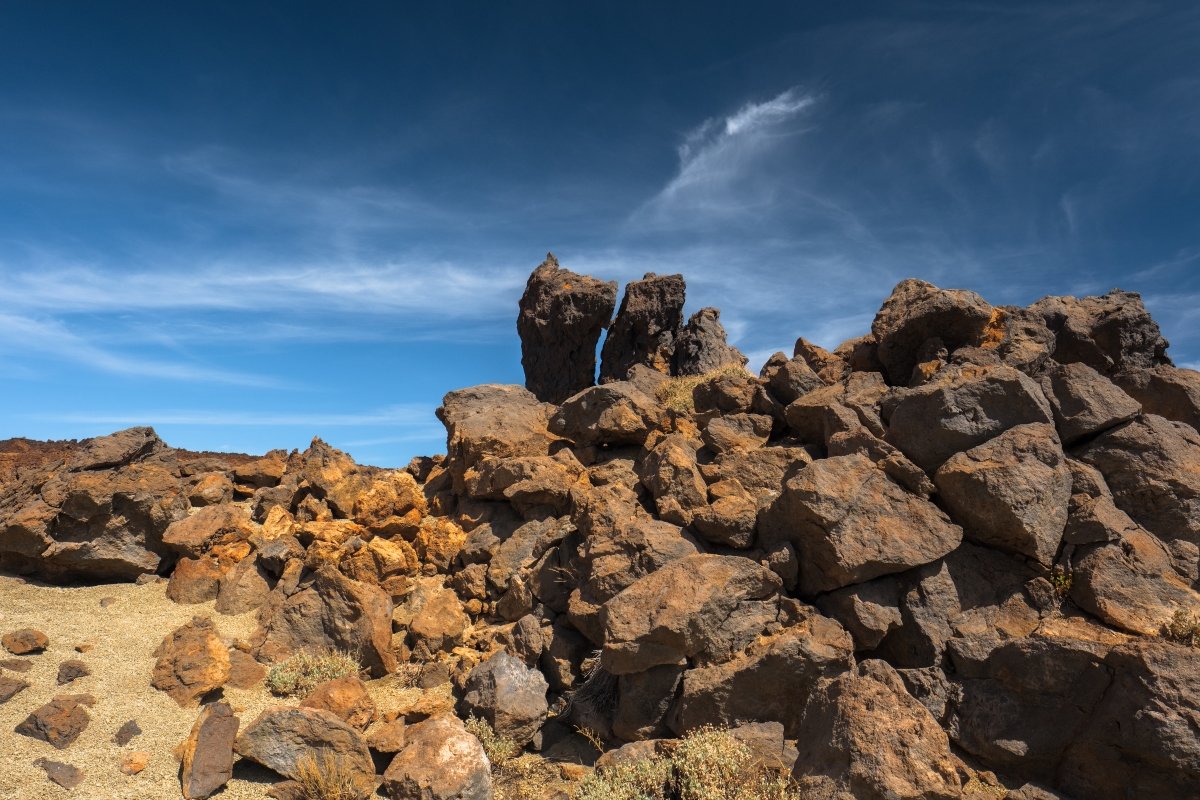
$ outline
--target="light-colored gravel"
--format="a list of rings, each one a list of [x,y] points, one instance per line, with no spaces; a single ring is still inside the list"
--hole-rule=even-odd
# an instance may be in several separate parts
[[[165,597],[165,584],[122,584],[61,588],[0,576],[0,634],[28,626],[44,631],[51,641],[47,652],[28,657],[35,666],[21,676],[33,685],[0,707],[0,800],[34,800],[88,797],[94,800],[136,800],[181,797],[174,748],[187,737],[199,709],[178,707],[171,698],[150,686],[154,650],[168,633],[197,615],[212,615],[220,635],[227,640],[249,637],[256,625],[254,612],[234,617],[217,614],[210,603],[190,606],[175,604]],[[47,744],[15,733],[12,729],[32,711],[58,693],[90,693],[96,697],[89,727],[69,748],[60,751]],[[224,800],[262,799],[274,776],[245,762],[235,767],[235,778],[219,796]],[[224,693],[245,726],[265,707],[281,702],[262,688],[240,690],[227,688]],[[76,766],[86,771],[84,783],[70,793],[51,783],[34,761],[42,757]],[[71,657],[84,660],[92,674],[60,688],[56,683],[58,665]],[[148,768],[138,776],[124,776],[118,769],[124,751],[144,750],[151,755]],[[122,748],[110,741],[119,727],[129,719],[136,719],[143,733]],[[79,654],[76,645],[92,643],[92,650]],[[104,609],[100,600],[113,597],[116,601]],[[11,656],[0,649],[0,659]]]

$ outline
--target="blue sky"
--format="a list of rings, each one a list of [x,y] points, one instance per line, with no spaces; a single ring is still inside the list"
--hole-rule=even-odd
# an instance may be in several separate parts
[[[494,3],[29,2],[0,10],[0,371],[0,436],[82,437],[147,423],[179,447],[252,451],[303,446],[317,433],[362,461],[391,466],[444,448],[444,433],[432,414],[444,391],[480,382],[521,382],[515,306],[527,275],[549,249],[569,268],[623,281],[654,271],[686,274],[690,310],[716,304],[734,341],[757,362],[803,335],[830,346],[864,331],[893,284],[909,276],[976,290],[995,303],[1028,303],[1045,294],[1099,293],[1115,286],[1142,292],[1182,363],[1200,363],[1200,6],[1190,2],[906,3],[521,3],[511,12]]]

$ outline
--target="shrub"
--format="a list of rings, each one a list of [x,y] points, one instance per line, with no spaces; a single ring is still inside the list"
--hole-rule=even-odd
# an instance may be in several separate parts
[[[267,688],[274,694],[284,696],[307,694],[320,683],[359,673],[362,667],[357,658],[349,652],[331,649],[315,650],[301,650],[271,668],[265,680]]]
[[[1193,647],[1200,647],[1200,613],[1179,608],[1174,614],[1171,621],[1164,626],[1163,635],[1169,640]]]
[[[296,780],[300,791],[299,800],[364,800],[372,794],[373,787],[366,785],[362,777],[345,768],[342,762],[323,751],[319,758],[310,755],[298,760]]]
[[[1050,581],[1056,596],[1061,599],[1066,597],[1069,593],[1071,589],[1073,581],[1072,573],[1061,565],[1055,565],[1050,576]]]
[[[690,414],[695,412],[694,390],[699,386],[725,375],[743,375],[748,374],[744,367],[736,365],[728,365],[700,375],[672,377],[662,382],[656,390],[657,400],[666,408],[677,413]]]
[[[513,739],[497,734],[492,727],[486,720],[470,715],[465,722],[466,729],[479,739],[488,758],[494,768],[502,769],[505,764],[520,754],[521,748]]]
[[[492,766],[494,800],[519,800],[554,795],[553,790],[560,781],[560,771],[557,766],[536,754],[522,754],[522,748],[513,739],[497,734],[488,722],[470,715],[465,722],[466,728],[479,739]]]
[[[624,762],[600,769],[585,778],[575,796],[575,800],[707,800],[800,800],[791,778],[758,762],[749,749],[726,731],[705,727],[685,735],[670,755]]]

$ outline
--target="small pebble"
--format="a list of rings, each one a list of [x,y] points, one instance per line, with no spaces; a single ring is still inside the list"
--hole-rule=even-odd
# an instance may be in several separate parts
[[[148,765],[150,754],[143,751],[134,751],[125,754],[122,758],[120,766],[120,770],[123,774],[131,776],[136,775],[143,771]]]

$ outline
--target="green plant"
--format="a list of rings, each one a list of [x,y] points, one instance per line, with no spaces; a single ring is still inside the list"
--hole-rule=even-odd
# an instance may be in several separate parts
[[[362,776],[350,770],[346,769],[342,761],[331,756],[328,752],[322,751],[319,758],[312,755],[305,756],[298,761],[296,779],[300,793],[297,800],[364,800],[371,794],[373,789]]]
[[[642,759],[620,762],[610,767],[603,767],[585,777],[574,796],[574,800],[666,800],[672,773],[672,765],[669,759],[660,757]]]
[[[1171,621],[1164,626],[1163,636],[1169,640],[1193,647],[1200,647],[1200,612],[1178,609],[1174,614]]]
[[[498,734],[486,720],[476,717],[472,714],[467,717],[465,724],[466,729],[478,738],[489,760],[495,768],[503,769],[506,763],[518,756],[522,749],[513,739]]]
[[[307,694],[320,683],[358,673],[362,668],[357,657],[345,651],[331,649],[299,651],[271,668],[265,679],[266,686],[274,695],[287,696]]]
[[[1072,573],[1061,565],[1055,565],[1051,572],[1050,581],[1056,596],[1061,599],[1067,596],[1071,590],[1072,582]]]

